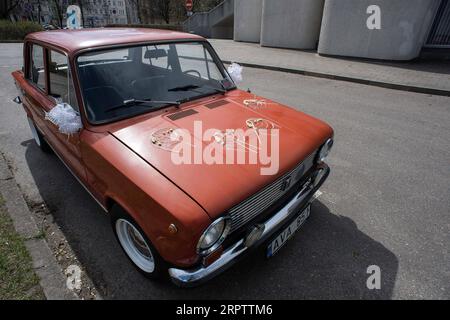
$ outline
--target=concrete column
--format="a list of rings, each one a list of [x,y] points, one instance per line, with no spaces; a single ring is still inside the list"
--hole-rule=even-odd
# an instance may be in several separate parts
[[[301,49],[316,49],[318,43],[323,10],[324,0],[264,0],[263,5],[261,40],[261,45],[265,46],[278,47]]]
[[[392,60],[410,60],[418,56],[425,41],[440,2],[439,0],[325,0],[325,4],[318,52],[322,54]],[[369,5],[378,5],[381,10],[381,29],[370,30],[367,26],[367,21],[371,14],[366,13]]]
[[[234,19],[234,40],[237,41],[253,42],[260,43],[261,25],[262,4],[263,0],[235,0]]]

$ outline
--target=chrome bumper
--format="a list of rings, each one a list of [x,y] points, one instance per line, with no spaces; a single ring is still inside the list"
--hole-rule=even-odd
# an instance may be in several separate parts
[[[315,183],[307,188],[301,189],[280,211],[264,222],[265,227],[261,237],[254,245],[247,247],[244,244],[245,238],[241,239],[224,251],[220,258],[207,267],[202,266],[192,269],[187,270],[174,268],[169,268],[169,274],[173,282],[178,286],[187,287],[198,285],[214,277],[230,267],[235,263],[243,256],[245,252],[256,247],[267,239],[279,229],[291,218],[295,216],[298,211],[292,211],[291,208],[300,208],[305,207],[314,201],[313,196],[315,192],[319,189],[329,175],[330,169],[326,164],[322,164],[317,170],[324,169],[325,173],[317,184]]]

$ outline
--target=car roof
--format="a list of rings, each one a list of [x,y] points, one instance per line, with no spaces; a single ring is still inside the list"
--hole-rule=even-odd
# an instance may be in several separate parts
[[[60,30],[45,31],[28,34],[25,41],[34,41],[39,42],[57,47],[70,54],[85,49],[108,46],[159,41],[182,40],[204,40],[204,38],[197,35],[186,33],[167,30],[142,28],[92,28],[94,29]]]

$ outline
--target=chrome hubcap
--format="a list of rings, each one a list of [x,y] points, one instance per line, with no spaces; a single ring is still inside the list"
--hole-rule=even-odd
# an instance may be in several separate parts
[[[115,224],[116,230],[117,235],[120,243],[129,257],[139,268],[145,272],[149,273],[153,272],[155,268],[155,264],[153,255],[150,249],[141,233],[128,221],[124,219],[118,219]]]

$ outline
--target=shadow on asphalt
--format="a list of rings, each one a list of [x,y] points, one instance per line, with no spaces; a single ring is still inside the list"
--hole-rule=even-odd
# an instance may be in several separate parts
[[[420,57],[413,60],[405,61],[380,60],[376,59],[364,58],[359,58],[340,56],[335,56],[322,54],[320,55],[338,61],[340,60],[351,63],[352,62],[362,62],[371,64],[391,67],[393,68],[427,72],[438,74],[450,74],[450,66],[447,62],[450,56],[449,50],[444,54],[438,50],[434,49],[434,53],[429,52],[426,56],[428,58],[422,58]]]
[[[220,276],[200,287],[188,289],[177,288],[168,281],[155,283],[146,279],[134,269],[122,252],[113,235],[108,217],[64,166],[55,155],[42,153],[31,139],[21,144],[27,147],[26,160],[42,197],[51,209],[55,220],[62,230],[81,263],[105,299],[304,299],[361,299],[389,299],[392,295],[398,269],[398,260],[395,255],[381,244],[360,231],[354,221],[344,216],[345,212],[331,212],[323,202],[317,200],[313,205],[311,217],[304,226],[276,256],[268,260],[264,258],[263,250],[257,250]],[[379,265],[382,273],[382,284],[380,290],[368,290],[366,286],[367,275],[366,270],[369,265]]]

